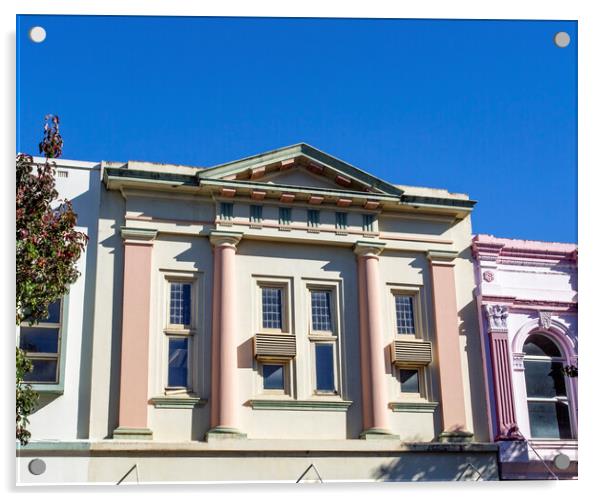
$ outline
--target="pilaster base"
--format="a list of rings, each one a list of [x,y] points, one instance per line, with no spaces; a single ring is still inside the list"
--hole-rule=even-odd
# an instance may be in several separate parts
[[[206,440],[209,442],[220,440],[229,439],[246,439],[247,435],[239,430],[235,428],[228,427],[222,426],[217,426],[208,431],[206,435]]]
[[[389,430],[381,428],[371,428],[364,431],[360,434],[360,439],[368,440],[381,439],[389,439],[398,440],[400,439],[399,435],[394,434]]]
[[[152,430],[145,428],[119,427],[113,431],[113,439],[120,440],[152,440],[153,436]]]
[[[472,442],[473,438],[473,433],[468,431],[455,430],[451,431],[442,432],[439,436],[439,441],[446,443],[461,443]]]

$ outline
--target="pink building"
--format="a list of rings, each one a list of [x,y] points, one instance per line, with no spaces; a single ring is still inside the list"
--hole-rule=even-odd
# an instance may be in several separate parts
[[[479,317],[483,339],[483,356],[488,382],[488,406],[490,438],[500,443],[500,475],[504,479],[539,478],[577,478],[577,418],[578,414],[577,373],[578,343],[577,312],[577,245],[570,244],[497,238],[489,235],[476,235],[473,240]]]

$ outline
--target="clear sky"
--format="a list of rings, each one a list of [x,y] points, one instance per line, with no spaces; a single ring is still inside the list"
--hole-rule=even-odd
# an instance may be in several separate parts
[[[36,154],[45,113],[59,114],[65,146],[63,158],[86,160],[142,160],[201,166],[209,166],[304,141],[394,184],[436,187],[466,193],[478,202],[473,214],[473,231],[502,237],[577,242],[577,22],[565,21],[483,21],[146,17],[20,16],[17,20],[17,150]],[[48,35],[43,43],[30,42],[27,34],[32,26],[43,26]],[[559,49],[553,42],[554,33],[565,31],[572,37],[569,47]]]

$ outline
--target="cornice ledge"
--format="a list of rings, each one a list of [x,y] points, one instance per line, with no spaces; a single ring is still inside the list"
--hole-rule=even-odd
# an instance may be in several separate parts
[[[390,402],[389,407],[395,412],[403,412],[426,413],[433,413],[440,403],[437,402],[399,402]]]
[[[274,399],[265,399],[253,399],[249,400],[249,404],[253,409],[276,410],[309,410],[346,411],[352,405],[353,401],[337,400],[296,400]]]
[[[204,406],[208,401],[200,398],[201,397],[185,396],[158,396],[150,399],[149,403],[153,404],[155,408],[162,409],[190,409],[197,407]]]

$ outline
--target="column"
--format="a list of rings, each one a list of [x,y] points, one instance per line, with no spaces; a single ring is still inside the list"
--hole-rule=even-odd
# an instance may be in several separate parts
[[[512,364],[510,360],[507,327],[508,307],[499,305],[486,305],[485,309],[488,319],[488,332],[490,340],[490,354],[493,378],[496,407],[496,423],[497,429],[496,440],[513,440],[520,439],[516,419],[512,380]]]
[[[156,230],[121,227],[121,233],[124,243],[123,293],[120,386],[119,409],[119,423],[113,434],[113,439],[152,439],[152,432],[147,425],[148,391],[150,306],[151,302],[151,272],[153,241],[157,234]]]
[[[236,297],[237,292],[235,262],[236,246],[242,237],[242,233],[225,231],[211,231],[210,240],[214,248],[212,328],[212,372],[211,395],[211,429],[207,434],[207,440],[223,438],[243,438],[247,437],[239,429],[238,411],[239,405],[238,399],[237,364],[237,341],[236,320],[237,316]]]
[[[385,367],[385,361],[382,322],[382,312],[380,296],[381,283],[379,269],[379,255],[385,246],[383,242],[373,241],[369,242],[359,241],[354,246],[358,264],[358,289],[360,332],[360,359],[362,387],[362,413],[364,430],[360,437],[365,439],[384,438],[400,438],[389,430],[389,414]]]
[[[439,437],[439,441],[468,441],[472,439],[473,434],[466,430],[466,415],[463,376],[460,352],[458,310],[457,303],[453,260],[457,257],[457,253],[448,251],[428,251],[432,280],[432,292],[436,339],[435,343],[440,385],[440,406],[443,431]]]

